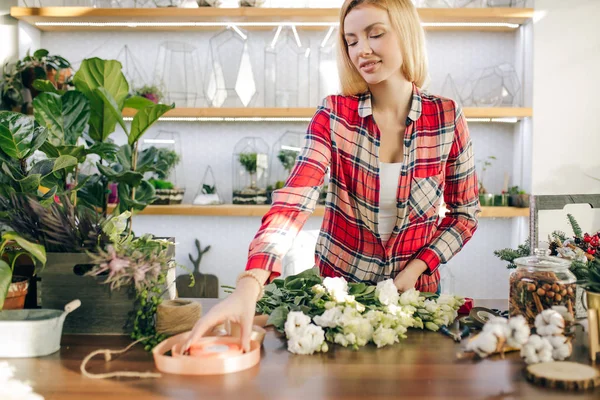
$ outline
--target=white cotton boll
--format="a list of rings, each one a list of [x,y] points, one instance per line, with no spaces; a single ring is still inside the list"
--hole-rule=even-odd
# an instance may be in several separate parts
[[[311,318],[301,312],[293,311],[288,313],[288,315],[284,327],[286,335],[289,338],[296,336],[296,332],[302,330],[311,323]]]
[[[491,354],[495,352],[497,347],[498,341],[498,337],[494,334],[490,332],[483,332],[483,331],[473,338],[467,343],[466,350],[475,352],[479,357],[484,358]]]
[[[373,333],[373,341],[377,346],[379,348],[399,342],[398,336],[395,330],[381,327],[380,327]]]
[[[566,306],[553,306],[551,309],[558,312],[563,318],[565,321],[572,322],[574,321],[574,316],[570,313],[569,312]]]
[[[387,280],[378,282],[375,293],[380,303],[384,305],[397,305],[400,295],[392,279]]]
[[[13,378],[14,374],[14,367],[10,366],[11,365],[7,363],[9,362],[0,362],[0,383],[6,382],[12,378]]]
[[[528,341],[522,346],[520,355],[522,356],[527,364],[532,364],[544,362],[551,362],[553,359],[553,347],[549,340],[536,334],[537,335],[531,335]]]
[[[314,322],[321,327],[325,327],[334,328],[338,325],[341,318],[343,314],[342,307],[336,307],[327,310],[320,316],[314,317]]]
[[[482,327],[482,332],[486,333],[490,333],[500,338],[506,339],[509,334],[508,320],[504,318],[500,317],[493,317]]]
[[[551,344],[553,348],[552,356],[554,360],[562,361],[571,356],[572,352],[572,345],[566,336],[552,336],[551,337],[547,337],[547,339]]]
[[[508,346],[519,349],[529,340],[530,334],[530,328],[525,318],[521,315],[513,317],[508,320],[508,334],[506,338]]]
[[[420,296],[420,292],[413,288],[403,292],[400,296],[399,301],[401,305],[409,305],[414,306],[418,305]]]
[[[564,330],[565,324],[564,318],[558,312],[554,310],[548,309],[537,315],[535,321],[536,333],[541,336],[548,336],[559,335],[563,334]]]
[[[44,400],[43,397],[33,392],[33,389],[27,384],[17,380],[13,379],[14,375],[14,368],[6,362],[2,362],[0,365],[0,399],[5,400]]]

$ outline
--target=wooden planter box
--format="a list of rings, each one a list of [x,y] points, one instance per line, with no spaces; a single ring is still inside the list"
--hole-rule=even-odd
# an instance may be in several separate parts
[[[122,288],[111,292],[109,284],[103,284],[103,277],[81,276],[81,270],[87,270],[87,266],[91,265],[91,258],[86,253],[47,253],[47,265],[39,275],[38,290],[38,300],[43,308],[62,310],[66,304],[75,299],[81,299],[81,307],[69,315],[64,324],[63,333],[90,334],[126,334],[125,326],[134,307],[135,295],[131,288]],[[174,243],[170,248],[174,259]]]

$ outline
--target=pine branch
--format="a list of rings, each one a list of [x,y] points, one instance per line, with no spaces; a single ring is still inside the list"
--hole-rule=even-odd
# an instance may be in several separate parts
[[[518,258],[528,256],[530,253],[530,241],[528,238],[523,244],[519,245],[517,249],[513,249],[507,248],[499,250],[494,251],[494,255],[500,258],[501,260],[509,262],[507,266],[508,269],[513,269],[517,267],[513,261]]]
[[[581,229],[578,223],[572,214],[567,214],[567,217],[570,224],[573,230],[575,237],[580,238],[582,238],[583,234]]]

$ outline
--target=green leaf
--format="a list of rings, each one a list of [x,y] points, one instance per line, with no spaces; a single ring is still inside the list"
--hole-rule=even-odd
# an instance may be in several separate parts
[[[85,183],[77,192],[77,197],[79,202],[91,208],[101,208],[103,204],[106,194],[99,175],[92,175],[90,176],[80,175],[80,179],[84,179]]]
[[[95,89],[99,87],[104,87],[109,94],[113,97],[119,109],[122,109],[124,102],[128,95],[129,89],[129,85],[122,71],[122,67],[121,63],[115,60],[103,60],[99,58],[91,58],[83,61],[73,80],[76,89],[84,93],[90,102],[91,113],[89,134],[92,139],[99,142],[105,142],[115,129],[117,122],[102,99],[95,93]]]
[[[2,239],[15,241],[19,246],[28,252],[32,257],[38,261],[43,265],[47,264],[46,263],[46,253],[45,249],[43,245],[33,243],[23,238],[16,232],[9,231],[2,234]]]
[[[85,95],[78,91],[68,91],[62,96],[55,93],[42,93],[33,100],[35,120],[42,126],[47,127],[50,132],[49,140],[55,145],[76,145],[78,140],[87,126],[90,116],[90,108],[89,103]]]
[[[116,160],[116,156],[118,149],[119,151],[119,146],[113,143],[103,142],[101,143],[96,143],[87,150],[87,154],[96,154],[101,158],[110,161]]]
[[[134,117],[131,128],[128,140],[129,145],[133,146],[152,125],[164,114],[175,107],[172,105],[154,104],[153,106],[144,108],[138,111]]]
[[[359,295],[363,293],[367,288],[367,285],[364,283],[360,283],[352,284],[353,283],[349,284],[349,294],[352,295]]]
[[[56,89],[56,88],[52,82],[48,80],[37,79],[33,82],[32,86],[37,90],[40,92],[44,92],[53,93],[60,95],[62,95],[67,92],[65,91]]]
[[[124,170],[131,170],[132,168],[131,164],[132,156],[132,149],[130,145],[126,144],[121,146],[118,150],[116,154],[116,158],[117,160]]]
[[[26,158],[32,154],[45,142],[49,132],[44,127],[36,127],[34,119],[23,114],[5,111],[0,113],[0,149],[9,157],[20,160]]]
[[[97,163],[97,166],[100,172],[107,177],[112,181],[129,185],[136,186],[140,184],[143,178],[143,174],[138,172],[130,171],[117,172],[112,169],[101,164]]]
[[[94,93],[101,98],[105,105],[105,109],[108,110],[113,117],[119,124],[125,133],[129,135],[127,128],[123,119],[122,114],[121,108],[116,102],[116,101],[108,91],[102,87],[94,89]]]
[[[71,167],[77,165],[77,160],[74,156],[65,155],[59,157],[55,159],[50,159],[42,160],[36,163],[31,169],[30,174],[39,174],[43,177],[47,176],[54,172]]]
[[[38,59],[40,59],[49,55],[49,51],[45,49],[39,49],[35,51],[33,55],[33,58]]]
[[[285,305],[281,305],[273,310],[268,319],[266,325],[273,325],[277,330],[282,331],[284,330],[284,327],[289,311],[288,307]]]
[[[158,149],[153,146],[146,149],[139,153],[139,158],[137,162],[136,169],[140,173],[144,174],[147,172],[155,172],[157,167],[156,168],[155,161],[158,153]]]
[[[140,96],[132,96],[125,101],[124,106],[124,107],[128,108],[132,108],[138,110],[148,107],[154,106],[156,104],[155,103],[148,99],[144,97]]]
[[[142,211],[144,209],[155,199],[155,188],[146,180],[142,180],[140,184],[136,189],[135,194],[135,198],[133,201],[130,196],[131,186],[124,184],[118,184],[119,203],[119,207],[115,209],[115,213],[119,214],[128,210]]]
[[[12,270],[7,262],[0,259],[0,310],[2,310],[8,291],[10,285],[12,281]]]
[[[41,181],[41,175],[37,174],[33,174],[26,177],[18,181],[22,193],[37,193],[37,189],[39,188]]]
[[[54,197],[56,194],[58,189],[57,186],[54,186],[38,200],[43,206],[48,206],[54,202]]]

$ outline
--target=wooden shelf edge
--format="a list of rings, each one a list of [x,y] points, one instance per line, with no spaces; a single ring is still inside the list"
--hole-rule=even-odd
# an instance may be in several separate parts
[[[140,215],[187,216],[207,216],[230,217],[262,217],[269,209],[270,205],[234,205],[230,204],[222,205],[202,206],[187,204],[179,205],[160,205],[148,206]],[[502,218],[525,217],[529,216],[529,208],[501,207],[482,207],[481,218]],[[312,215],[320,217],[324,215],[325,206],[317,206]],[[112,211],[113,207],[109,207],[109,211]]]
[[[163,117],[176,118],[310,118],[316,113],[316,107],[284,108],[254,107],[256,108],[176,108],[167,112]],[[463,108],[464,113],[467,118],[520,118],[533,117],[533,109],[522,107],[490,107],[486,108],[470,107]],[[137,110],[126,108],[123,112],[123,117],[133,117]]]
[[[253,7],[225,8],[203,7],[195,8],[114,8],[68,7],[44,7],[38,8],[12,7],[10,11],[11,16],[35,26],[39,22],[92,22],[96,23],[117,22],[198,22],[221,23],[250,22],[280,22],[337,23],[339,19],[339,8],[257,8]],[[525,23],[533,18],[534,12],[533,8],[422,8],[417,10],[423,23],[476,23],[521,24]],[[131,30],[132,26],[43,26],[38,28],[45,31],[102,30]],[[450,27],[426,26],[425,29],[470,30],[513,30],[509,26],[470,27]],[[143,30],[185,30],[204,29],[198,26],[182,27],[158,27],[136,27]],[[247,27],[246,28],[269,29],[273,27]]]

